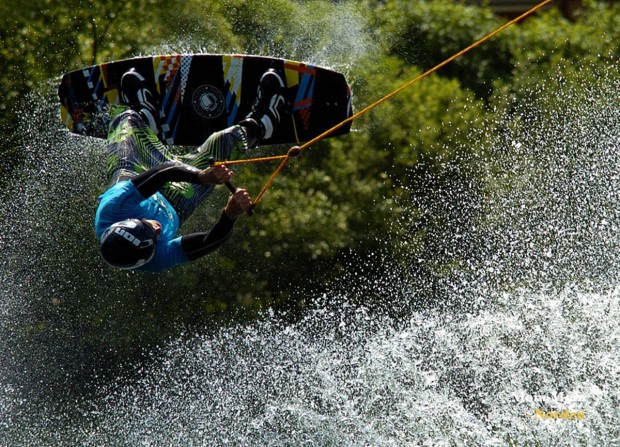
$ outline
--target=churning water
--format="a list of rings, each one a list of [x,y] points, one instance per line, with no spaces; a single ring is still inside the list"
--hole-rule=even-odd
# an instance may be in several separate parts
[[[320,294],[308,297],[310,305],[302,319],[290,324],[271,314],[252,324],[232,324],[209,334],[188,333],[168,342],[145,367],[119,382],[106,381],[86,399],[74,402],[63,401],[64,388],[71,388],[72,370],[59,374],[67,364],[82,362],[63,326],[79,324],[66,315],[53,333],[38,328],[36,311],[43,302],[53,306],[78,289],[95,300],[117,292],[103,288],[106,272],[80,266],[100,265],[89,239],[81,242],[70,225],[90,224],[93,203],[87,201],[92,187],[101,187],[102,142],[77,139],[57,130],[56,106],[34,97],[34,115],[23,124],[25,167],[3,197],[0,212],[0,292],[0,445],[125,445],[130,446],[253,445],[257,446],[620,445],[620,285],[618,248],[620,241],[620,113],[611,98],[620,96],[619,81],[607,79],[587,92],[564,91],[565,106],[535,114],[536,104],[506,119],[506,131],[495,139],[493,159],[477,161],[488,174],[488,197],[472,236],[480,242],[484,255],[464,262],[440,284],[446,300],[459,305],[407,308],[397,313],[366,308],[349,300],[349,293],[399,297],[385,300],[388,307],[415,300],[422,281],[401,265],[392,265],[392,275],[370,281],[349,272]],[[80,252],[67,244],[83,246],[86,259],[67,259],[68,254]],[[389,264],[391,255],[380,252],[373,258]],[[66,271],[80,275],[68,280]],[[405,240],[398,249],[407,253]]]

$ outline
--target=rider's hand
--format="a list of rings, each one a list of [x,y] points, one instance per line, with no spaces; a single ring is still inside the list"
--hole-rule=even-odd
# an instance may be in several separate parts
[[[225,166],[221,165],[216,165],[203,170],[198,173],[198,180],[202,185],[211,184],[223,184],[231,181],[235,173],[229,169]]]
[[[235,193],[230,196],[227,204],[224,210],[224,212],[229,218],[233,220],[242,215],[248,212],[251,208],[253,204],[251,198],[249,194],[245,189],[239,188]]]

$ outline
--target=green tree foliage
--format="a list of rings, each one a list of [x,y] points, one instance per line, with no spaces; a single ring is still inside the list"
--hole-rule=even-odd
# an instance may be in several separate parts
[[[0,129],[4,142],[1,152],[0,174],[11,171],[21,162],[23,154],[18,151],[19,135],[14,132],[17,122],[17,113],[19,107],[27,107],[26,98],[29,91],[42,91],[50,87],[50,82],[64,72],[107,59],[126,57],[139,51],[147,37],[157,39],[157,31],[148,27],[162,12],[161,3],[154,0],[114,1],[97,2],[77,0],[66,2],[39,0],[25,3],[14,0],[7,0],[0,3],[0,67],[4,68],[0,82]]]
[[[505,38],[514,62],[514,68],[511,73],[511,77],[496,84],[494,94],[494,102],[500,110],[510,110],[511,104],[523,102],[523,92],[539,91],[539,98],[552,102],[558,87],[567,84],[579,89],[586,79],[596,82],[602,75],[601,71],[606,71],[617,65],[620,54],[620,9],[618,4],[589,3],[575,23],[568,22],[556,9],[538,17],[527,21],[517,29],[507,33]],[[562,76],[547,76],[543,74],[556,74]]]
[[[374,15],[375,28],[384,31],[380,36],[389,52],[409,63],[426,70],[431,68],[457,53],[499,27],[504,22],[492,14],[491,10],[453,2],[448,0],[411,2],[404,0],[397,0],[388,2],[369,2],[372,8],[378,13]],[[460,83],[484,98],[490,94],[491,84],[494,80],[508,77],[512,66],[511,56],[503,39],[498,37],[477,48],[469,55],[461,57],[442,69],[442,75],[458,79]]]
[[[509,30],[404,91],[356,121],[351,135],[322,141],[289,163],[250,219],[241,219],[231,242],[207,259],[149,279],[103,269],[94,243],[80,236],[90,228],[91,215],[62,237],[79,240],[74,253],[58,252],[39,261],[42,271],[70,256],[66,278],[50,285],[54,306],[40,309],[39,334],[58,329],[68,338],[117,359],[129,359],[144,347],[160,343],[182,327],[205,326],[208,322],[253,316],[270,305],[296,311],[304,307],[304,296],[322,288],[346,268],[364,274],[381,274],[381,263],[365,262],[386,250],[399,259],[390,246],[407,239],[410,248],[398,261],[432,278],[440,276],[476,249],[466,238],[475,218],[471,211],[481,199],[474,161],[485,156],[485,134],[493,133],[491,115],[508,113],[523,97],[521,93],[538,85],[546,101],[553,102],[553,82],[579,83],[584,77],[593,78],[619,56],[618,5],[589,3],[574,24],[567,21],[553,8]],[[154,52],[244,52],[266,54],[332,65],[343,70],[352,84],[355,110],[362,109],[480,38],[504,22],[486,9],[443,1],[371,0],[344,2],[276,0],[68,1],[39,0],[28,3],[5,0],[0,5],[0,68],[0,129],[5,143],[0,150],[0,169],[11,170],[21,162],[20,140],[11,130],[17,128],[23,99],[32,91],[48,95],[60,73],[94,63]],[[240,168],[240,184],[256,194],[276,166],[264,164]],[[215,194],[211,208],[194,216],[185,231],[206,228],[227,199],[225,191]],[[80,180],[86,185],[82,191],[93,204],[104,186],[101,177]],[[84,280],[78,288],[70,278],[91,271],[105,280],[106,290],[102,292],[99,280]],[[79,220],[81,214],[66,213],[60,221]],[[63,206],[70,210],[80,206],[69,197]],[[287,148],[266,148],[263,153],[283,153]],[[559,69],[563,77],[549,79]]]

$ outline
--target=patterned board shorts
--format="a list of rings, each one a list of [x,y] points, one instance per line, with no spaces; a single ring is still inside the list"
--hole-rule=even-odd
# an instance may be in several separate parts
[[[247,143],[242,126],[234,126],[210,135],[206,141],[195,150],[185,155],[177,156],[170,153],[169,148],[162,143],[147,124],[142,119],[139,114],[129,109],[122,111],[111,120],[108,136],[107,165],[107,178],[110,186],[123,179],[130,178],[164,162],[177,161],[201,169],[207,169],[211,157],[218,161],[240,158],[247,150]],[[214,185],[206,186],[181,182],[170,182],[164,186],[161,192],[176,209],[181,222],[185,221],[199,205],[214,189]]]

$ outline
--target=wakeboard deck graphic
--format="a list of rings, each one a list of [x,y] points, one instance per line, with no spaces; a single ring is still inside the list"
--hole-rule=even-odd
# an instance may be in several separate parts
[[[147,79],[150,88],[158,98],[158,106],[163,133],[160,138],[167,145],[200,145],[213,132],[232,126],[245,118],[250,112],[255,99],[260,77],[269,69],[275,69],[282,77],[286,85],[285,92],[287,110],[271,138],[263,142],[263,145],[300,143],[308,141],[339,124],[351,116],[352,112],[350,88],[342,74],[329,69],[305,63],[269,57],[245,55],[180,54],[140,57],[98,64],[64,74],[58,88],[63,123],[73,133],[106,139],[111,106],[120,105],[119,87],[121,76],[132,67]],[[351,124],[347,123],[328,136],[342,135],[349,132]]]

